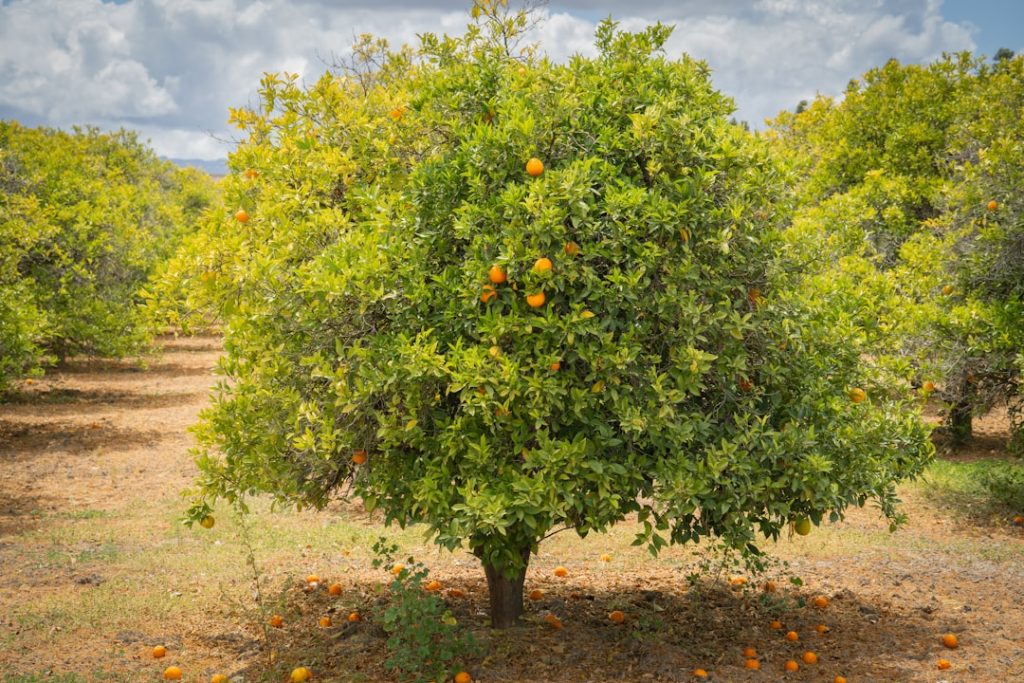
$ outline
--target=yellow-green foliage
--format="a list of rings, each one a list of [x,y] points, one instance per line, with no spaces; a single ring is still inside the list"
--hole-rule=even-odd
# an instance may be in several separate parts
[[[564,525],[587,535],[637,512],[646,526],[637,541],[652,548],[714,536],[751,552],[761,533],[775,538],[793,519],[838,519],[848,505],[874,500],[895,520],[894,482],[918,472],[932,451],[907,395],[881,367],[867,366],[859,313],[813,306],[778,287],[793,265],[780,249],[776,211],[784,185],[765,145],[727,120],[733,103],[713,89],[703,63],[665,57],[666,26],[630,34],[605,21],[597,32],[598,56],[558,65],[509,50],[519,18],[499,21],[489,8],[462,38],[425,36],[418,52],[389,53],[371,39],[361,43],[368,59],[342,75],[328,74],[305,89],[291,75],[265,77],[258,106],[232,113],[246,137],[231,158],[226,203],[178,259],[226,331],[225,380],[200,430],[203,497],[233,499],[263,491],[283,502],[320,505],[349,480],[369,508],[380,506],[389,522],[426,522],[440,545],[469,547],[489,566],[513,577],[543,536]],[[489,268],[502,267],[509,277],[486,302]],[[523,168],[532,156],[545,162],[544,174],[532,179]],[[855,405],[846,394],[855,385],[866,388],[870,400]],[[554,262],[547,274],[532,269],[541,256]],[[545,293],[544,305],[530,308],[526,295]],[[353,465],[356,450],[368,451],[366,465]],[[247,223],[232,217],[239,206],[251,216]]]
[[[50,357],[82,353],[120,355],[136,348],[144,335],[138,317],[139,290],[156,263],[168,257],[193,222],[212,200],[212,184],[204,174],[176,169],[171,163],[160,161],[130,133],[103,134],[91,128],[71,132],[26,128],[14,122],[0,122],[0,324],[0,384],[31,370]]]

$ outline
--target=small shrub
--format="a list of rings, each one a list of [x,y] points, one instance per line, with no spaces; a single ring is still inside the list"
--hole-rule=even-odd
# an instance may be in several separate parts
[[[988,469],[982,476],[982,484],[988,491],[994,502],[1016,510],[1024,509],[1024,465],[1008,463]]]
[[[389,635],[387,643],[388,655],[385,666],[403,680],[421,682],[447,680],[459,670],[456,666],[478,653],[479,647],[472,634],[462,631],[443,600],[423,589],[430,570],[410,557],[404,563],[404,567],[394,577],[390,585],[390,604],[376,619]],[[393,567],[397,545],[388,545],[382,537],[373,547],[377,557],[373,563],[375,567]]]

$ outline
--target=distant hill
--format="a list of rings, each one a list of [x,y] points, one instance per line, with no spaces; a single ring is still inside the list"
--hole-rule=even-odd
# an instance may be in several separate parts
[[[166,158],[170,161],[181,167],[194,167],[205,171],[215,177],[224,177],[228,172],[225,159],[213,160]]]

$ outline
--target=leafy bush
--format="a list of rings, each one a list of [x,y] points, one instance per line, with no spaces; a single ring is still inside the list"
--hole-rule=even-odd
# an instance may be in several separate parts
[[[0,122],[0,320],[0,387],[51,358],[80,353],[118,356],[137,349],[146,336],[139,315],[142,287],[155,265],[170,255],[197,217],[212,202],[213,185],[205,174],[177,169],[170,163],[161,161],[129,132],[105,134],[93,129],[77,129],[73,132],[26,128],[14,122]]]
[[[348,74],[327,74],[306,90],[291,76],[265,76],[259,106],[232,112],[247,137],[232,156],[226,206],[244,208],[243,222],[222,209],[195,244],[209,247],[181,258],[213,272],[203,284],[227,335],[223,383],[199,431],[204,496],[234,499],[258,491],[284,501],[321,506],[348,479],[369,509],[380,507],[389,523],[426,523],[440,545],[452,549],[465,545],[480,558],[489,582],[494,626],[511,626],[522,611],[522,582],[531,553],[551,530],[567,527],[584,536],[636,514],[644,527],[636,541],[652,549],[714,537],[748,553],[796,520],[839,520],[847,506],[874,500],[896,524],[895,482],[918,473],[932,452],[908,390],[890,368],[872,362],[860,315],[789,291],[784,274],[794,266],[781,247],[777,227],[786,186],[765,144],[728,120],[733,103],[711,87],[706,66],[689,58],[669,60],[662,50],[671,30],[661,25],[628,34],[606,20],[597,31],[598,56],[557,65],[513,49],[528,18],[481,0],[476,21],[462,38],[425,35],[416,54],[365,39]],[[854,386],[866,389],[869,399],[855,404],[847,395]],[[535,178],[525,171],[531,156],[547,167]]]
[[[1007,463],[1000,466],[991,468],[985,471],[982,478],[982,484],[988,491],[994,501],[1001,505],[1016,511],[1024,511],[1024,465],[1013,463]]]
[[[461,629],[443,600],[437,592],[426,592],[428,569],[410,557],[389,585],[389,603],[377,620],[389,635],[387,643],[388,655],[385,666],[403,679],[419,683],[447,680],[461,669],[460,665],[469,658],[478,654],[479,648],[472,634]],[[394,555],[398,546],[390,545],[382,538],[372,547],[377,556],[373,563],[374,567],[390,569],[396,565]]]

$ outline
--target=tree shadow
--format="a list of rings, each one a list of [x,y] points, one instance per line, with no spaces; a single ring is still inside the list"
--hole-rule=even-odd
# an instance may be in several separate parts
[[[170,407],[193,403],[208,396],[206,391],[146,393],[113,390],[61,388],[55,387],[29,392],[21,391],[10,395],[5,402],[11,412],[17,412],[27,407],[45,407],[47,416],[88,414],[89,408],[108,406],[121,410],[154,409]]]
[[[144,446],[157,446],[165,436],[161,430],[118,427],[100,420],[84,426],[80,423],[52,421],[16,421],[0,419],[0,464],[7,465],[28,460],[49,451],[59,451],[73,455],[95,451],[101,449],[108,452],[122,452]]]
[[[523,627],[500,631],[488,629],[486,584],[477,578],[446,582],[461,587],[465,597],[444,597],[458,623],[472,630],[485,649],[484,656],[466,664],[476,679],[494,682],[607,681],[693,681],[692,671],[699,667],[711,673],[711,680],[735,682],[775,680],[797,681],[830,680],[840,674],[851,680],[915,680],[929,670],[935,658],[935,628],[924,615],[898,613],[844,590],[833,596],[826,611],[805,605],[811,596],[792,593],[785,600],[755,591],[740,592],[709,582],[692,591],[674,590],[652,590],[639,586],[589,591],[566,584],[545,585],[545,594],[538,602],[529,601]],[[387,659],[386,634],[374,621],[389,604],[369,584],[352,586],[341,600],[295,590],[288,599],[289,629],[274,645],[283,658],[270,668],[263,661],[251,663],[243,673],[258,680],[277,680],[293,666],[309,666],[315,671],[349,671],[373,680],[391,680],[382,663]],[[755,647],[760,671],[747,670],[743,648]],[[316,627],[319,616],[334,613],[336,625],[326,629]],[[343,617],[350,610],[359,610],[365,617],[358,623],[346,623]],[[801,664],[799,673],[784,674],[785,661],[792,659]],[[820,660],[814,666],[803,663],[802,654],[813,650]],[[615,609],[627,615],[623,624],[613,623],[608,616]],[[552,628],[543,618],[550,613],[561,619],[562,628]],[[784,635],[791,629],[799,634],[798,642],[789,642]],[[771,629],[772,619],[782,620],[783,629]],[[830,629],[823,635],[815,629],[824,622]]]

